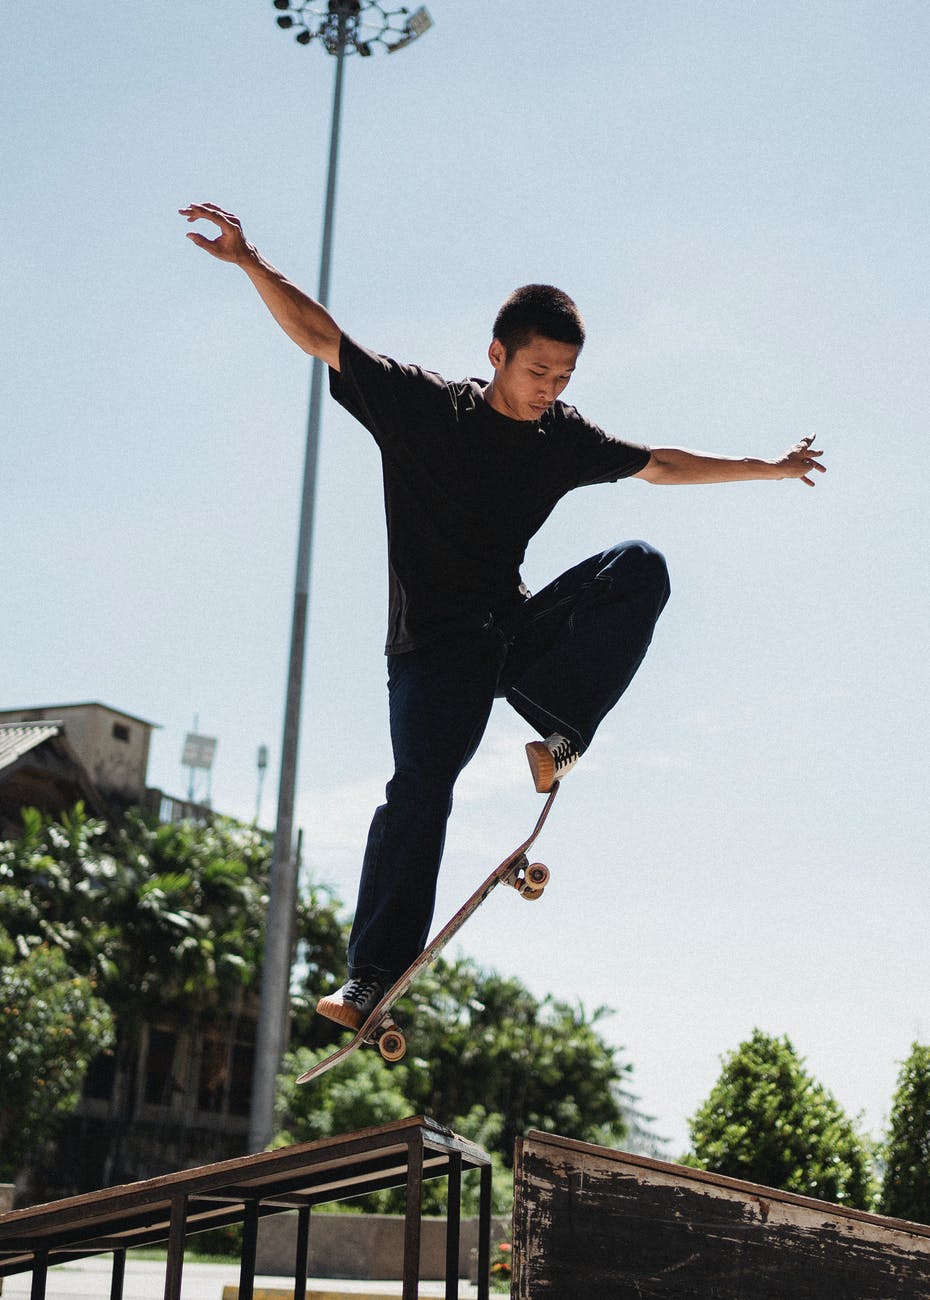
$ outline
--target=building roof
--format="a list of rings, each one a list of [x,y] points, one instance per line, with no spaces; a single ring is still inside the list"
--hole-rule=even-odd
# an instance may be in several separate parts
[[[141,724],[152,729],[161,729],[161,724],[155,723],[126,711],[98,701],[84,701],[68,704],[38,705],[27,708],[5,709],[0,709],[0,719],[11,714],[21,715],[25,713],[37,713],[52,714],[65,713],[76,709],[99,708]]]
[[[49,739],[63,734],[62,722],[45,720],[40,722],[22,722],[0,723],[0,770],[9,766],[28,752]]]

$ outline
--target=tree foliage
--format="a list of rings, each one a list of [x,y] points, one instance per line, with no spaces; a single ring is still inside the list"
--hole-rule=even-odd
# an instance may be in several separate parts
[[[710,1094],[689,1124],[693,1150],[684,1163],[792,1192],[865,1209],[870,1207],[874,1193],[867,1146],[832,1095],[809,1075],[788,1038],[771,1037],[756,1028],[751,1038],[723,1059],[723,1069]]]
[[[257,988],[261,966],[271,845],[264,833],[224,818],[207,825],[186,822],[161,825],[135,810],[113,831],[78,806],[58,823],[26,809],[23,836],[0,844],[0,924],[29,949],[47,942],[64,953],[74,969],[94,977],[125,1028],[164,1009],[188,1020],[210,1009],[229,1005],[239,990]],[[319,982],[330,978],[343,937],[337,904],[321,886],[311,884],[302,893],[297,928],[303,968]]]
[[[880,1202],[881,1213],[920,1223],[930,1223],[930,1046],[923,1046],[915,1042],[908,1057],[903,1063],[898,1077],[884,1152],[885,1169]]]
[[[110,1045],[113,1038],[112,1018],[105,1004],[95,994],[92,981],[71,969],[63,953],[45,943],[34,946],[18,944],[0,927],[0,1141],[0,1180],[12,1180],[26,1161],[54,1131],[60,1119],[71,1111],[77,1102],[90,1060]]]
[[[102,821],[88,818],[80,805],[58,823],[27,809],[23,837],[0,845],[0,921],[29,948],[48,942],[64,953],[75,968],[94,976],[114,1010],[132,1019],[162,1004],[192,1014],[246,982],[259,957],[265,902],[261,869],[268,852],[258,833],[230,824],[206,827],[187,824],[158,826],[133,813],[113,836]]]
[[[162,824],[134,810],[115,829],[89,816],[81,805],[57,821],[26,809],[22,836],[0,843],[0,920],[23,957],[54,954],[81,980],[91,981],[113,1015],[117,1025],[116,1072],[128,1081],[116,1094],[123,1100],[115,1151],[131,1119],[138,1091],[132,1084],[143,1026],[163,1019],[192,1028],[210,1021],[233,1040],[246,996],[256,997],[260,979],[270,860],[270,838],[256,830],[222,818],[209,825],[190,823]],[[343,939],[337,904],[323,887],[309,884],[302,892],[296,929],[304,971],[329,984],[334,976],[327,969]],[[67,1093],[75,1104],[79,1089]]]

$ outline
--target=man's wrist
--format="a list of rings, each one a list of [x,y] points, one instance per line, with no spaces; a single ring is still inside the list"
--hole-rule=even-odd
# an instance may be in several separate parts
[[[235,261],[239,266],[248,273],[252,271],[266,270],[271,269],[261,256],[254,244],[245,241],[242,251]]]
[[[778,461],[758,458],[746,458],[745,463],[749,466],[752,477],[762,480],[773,480],[782,478],[783,474]]]

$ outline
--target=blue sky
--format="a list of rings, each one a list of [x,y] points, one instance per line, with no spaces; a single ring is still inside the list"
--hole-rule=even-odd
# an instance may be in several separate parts
[[[585,313],[590,339],[566,397],[606,428],[648,443],[773,457],[803,434],[816,431],[829,471],[812,491],[797,483],[663,489],[636,482],[588,489],[565,500],[530,547],[524,577],[535,589],[575,561],[623,537],[645,536],[667,554],[674,592],[642,671],[564,790],[539,848],[554,881],[537,908],[496,895],[460,935],[460,950],[559,997],[616,1009],[605,1031],[626,1048],[643,1105],[676,1154],[726,1052],[758,1027],[791,1037],[817,1077],[878,1133],[910,1041],[928,1037],[927,645],[928,175],[930,12],[923,3],[613,3],[596,6],[430,2],[435,28],[404,53],[348,63],[331,310],[362,343],[454,376],[486,374],[490,320],[514,285],[544,279],[568,289]],[[271,321],[243,276],[186,242],[179,206],[208,199],[238,213],[263,252],[309,290],[316,286],[333,60],[276,29],[272,4],[235,0],[227,6],[92,1],[62,11],[16,5],[6,16],[0,122],[5,308],[0,326],[0,516],[4,524],[0,707],[99,699],[156,722],[151,782],[184,793],[181,747],[194,718],[219,742],[212,792],[218,808],[250,819],[256,806],[256,748],[271,747],[262,821],[274,816],[309,366]],[[368,435],[331,403],[324,411],[298,811],[310,864],[350,904],[370,813],[390,772],[382,651],[386,590],[379,465]],[[525,726],[500,704],[481,752],[460,783],[436,913],[443,920],[525,831],[538,806],[524,773]]]

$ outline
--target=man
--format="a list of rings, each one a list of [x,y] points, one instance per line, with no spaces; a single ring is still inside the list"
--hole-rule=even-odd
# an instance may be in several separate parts
[[[776,460],[734,459],[668,447],[647,448],[611,437],[559,400],[574,370],[586,332],[573,300],[551,285],[531,285],[515,291],[497,314],[489,354],[493,379],[449,383],[439,376],[369,352],[343,333],[328,311],[291,283],[247,242],[237,218],[208,203],[180,209],[190,223],[204,218],[220,228],[216,239],[189,232],[198,247],[243,269],[280,326],[304,351],[329,365],[331,394],[372,433],[382,454],[391,600],[387,642],[390,718],[395,770],[369,832],[349,950],[349,981],[316,1007],[325,1016],[354,1029],[426,945],[454,783],[480,743],[495,696],[503,696],[540,736],[526,746],[535,788],[544,794],[570,771],[636,673],[670,591],[665,561],[647,542],[625,542],[577,565],[532,597],[519,574],[526,546],[563,495],[578,486],[636,476],[656,485],[795,478],[813,487],[812,471],[824,471],[808,436]]]

